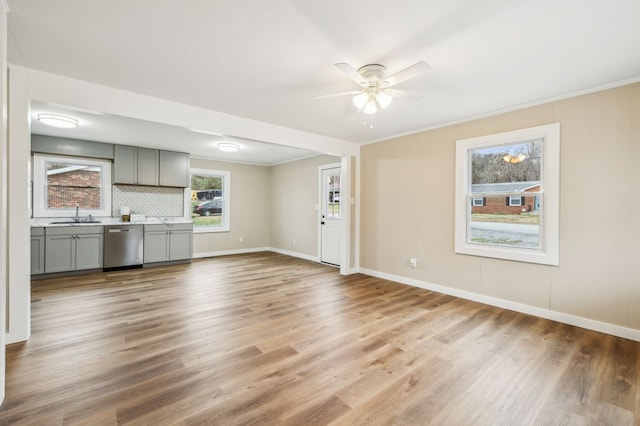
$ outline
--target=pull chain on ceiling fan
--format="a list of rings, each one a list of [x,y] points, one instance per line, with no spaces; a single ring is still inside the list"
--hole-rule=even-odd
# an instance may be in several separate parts
[[[347,63],[336,63],[335,66],[359,85],[362,89],[328,95],[318,96],[318,98],[352,95],[354,104],[359,110],[367,114],[373,114],[377,112],[377,107],[384,109],[390,105],[393,97],[393,91],[390,89],[397,84],[416,77],[423,74],[431,68],[425,61],[421,61],[396,73],[386,76],[387,69],[382,65],[378,64],[371,64],[365,65],[357,70]]]

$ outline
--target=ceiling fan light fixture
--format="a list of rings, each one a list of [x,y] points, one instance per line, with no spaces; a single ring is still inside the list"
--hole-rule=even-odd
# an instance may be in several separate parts
[[[375,114],[377,111],[375,98],[373,95],[368,98],[368,100],[365,105],[363,111],[366,114]]]
[[[41,113],[37,115],[37,120],[46,125],[59,128],[73,128],[78,127],[79,121],[75,118],[63,115],[58,114],[46,113]]]
[[[349,94],[353,96],[352,100],[357,109],[367,114],[376,114],[378,107],[385,109],[391,104],[392,98],[391,87],[403,82],[414,78],[422,74],[430,68],[428,64],[424,61],[420,61],[398,72],[388,75],[387,70],[383,65],[377,64],[368,64],[356,69],[347,63],[336,63],[335,66],[360,86],[360,90],[356,91],[338,93],[319,97],[327,97],[340,96]]]
[[[379,90],[375,96],[376,100],[382,109],[386,109],[391,103],[392,99],[392,97],[388,92],[388,91],[383,90]]]
[[[354,105],[359,109],[357,110],[363,110],[369,98],[369,94],[365,91],[362,92],[358,94],[357,94],[353,97],[353,101]]]
[[[224,152],[237,152],[240,148],[238,144],[231,142],[221,142],[216,144],[217,149]]]

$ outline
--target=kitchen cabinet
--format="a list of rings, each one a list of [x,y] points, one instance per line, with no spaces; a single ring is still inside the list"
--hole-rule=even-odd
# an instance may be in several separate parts
[[[45,231],[45,273],[49,273],[102,268],[103,262],[103,241],[104,235],[103,226],[66,226],[62,227],[48,227]]]
[[[158,186],[159,180],[159,154],[158,150],[145,148],[137,148],[137,184],[141,185]]]
[[[144,230],[144,263],[150,263],[192,259],[192,244],[193,226],[189,222],[188,224],[169,224],[145,225]]]
[[[45,232],[43,227],[35,227],[31,229],[31,275],[43,274],[45,271],[44,259],[45,253]]]
[[[166,151],[160,151],[159,181],[161,186],[180,187],[190,187],[189,155],[185,153]]]
[[[118,184],[129,184],[153,186],[158,186],[159,170],[159,151],[154,149],[136,147],[121,145],[115,145],[114,154],[114,164],[113,183]]]
[[[118,184],[137,184],[137,148],[135,147],[120,145],[115,145],[114,152],[114,164],[113,183]]]
[[[113,183],[151,186],[190,187],[189,155],[185,153],[121,145],[115,145],[114,154]]]

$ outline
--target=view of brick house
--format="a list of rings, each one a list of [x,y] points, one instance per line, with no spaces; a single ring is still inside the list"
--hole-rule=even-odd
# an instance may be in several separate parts
[[[48,208],[74,208],[78,205],[85,209],[99,209],[101,206],[101,173],[99,168],[91,166],[70,166],[62,164],[53,164],[47,171],[47,204]]]
[[[472,184],[472,213],[497,214],[508,214],[537,213],[540,207],[539,202],[539,197],[533,193],[540,192],[540,181],[528,181],[524,182],[516,182],[481,184]]]

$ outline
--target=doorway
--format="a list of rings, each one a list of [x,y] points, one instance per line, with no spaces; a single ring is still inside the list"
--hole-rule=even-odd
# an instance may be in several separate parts
[[[342,171],[339,165],[320,166],[321,197],[320,206],[320,258],[321,262],[337,266],[340,266],[341,252],[341,246],[343,227],[343,216],[341,187],[342,183]]]

